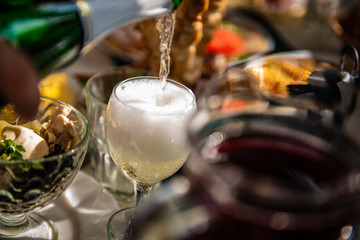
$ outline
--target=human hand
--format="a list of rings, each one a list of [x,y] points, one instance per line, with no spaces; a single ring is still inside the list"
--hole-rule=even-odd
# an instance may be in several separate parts
[[[39,103],[39,98],[40,96],[37,84],[38,82],[38,77],[35,69],[27,58],[23,54],[12,49],[0,42],[0,95],[2,99],[14,105],[17,111],[21,116],[30,120],[34,118],[37,112]]]

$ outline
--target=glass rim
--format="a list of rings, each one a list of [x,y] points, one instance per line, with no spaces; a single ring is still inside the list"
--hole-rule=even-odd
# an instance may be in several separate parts
[[[112,223],[114,219],[115,219],[117,215],[126,212],[135,212],[136,208],[137,207],[131,206],[123,208],[122,208],[118,210],[114,213],[111,216],[108,221],[106,226],[107,230],[107,232],[109,239],[118,239],[114,234],[112,230]]]
[[[134,71],[142,72],[146,72],[148,70],[144,69],[135,68],[127,67],[114,67],[116,68],[112,68],[102,71],[98,72],[91,76],[85,84],[85,91],[88,96],[95,102],[101,106],[105,109],[106,109],[107,105],[108,104],[98,99],[93,93],[90,86],[95,82],[95,81],[100,79],[99,77],[108,75],[109,74],[115,74],[119,72]],[[114,87],[119,83],[122,81],[119,81],[118,83],[114,85]],[[128,78],[124,79],[125,80]]]
[[[103,76],[109,73],[115,73],[119,71],[121,71],[124,69],[119,67],[120,68],[114,68],[99,72],[91,76],[85,85],[85,91],[88,96],[94,101],[98,104],[102,106],[104,108],[106,108],[107,104],[102,101],[99,100],[92,92],[90,87],[94,81],[99,80],[99,76]]]
[[[152,112],[146,109],[141,109],[141,110],[128,104],[119,98],[118,94],[116,94],[116,90],[119,86],[124,84],[130,81],[139,80],[149,80],[153,81],[155,80],[160,81],[160,78],[157,76],[138,76],[134,77],[128,78],[116,84],[114,88],[113,87],[112,95],[114,95],[117,100],[118,101],[122,103],[126,106],[133,109],[144,112]],[[183,84],[175,80],[168,78],[166,80],[167,83],[170,83],[183,89],[191,95],[192,100],[185,106],[180,109],[170,112],[172,113],[161,112],[161,115],[165,116],[167,115],[171,115],[178,112],[183,111],[187,112],[187,111],[191,110],[193,105],[195,104],[196,106],[196,97],[192,90]]]
[[[40,100],[42,99],[49,100],[56,103],[57,104],[66,106],[71,108],[71,109],[83,122],[85,127],[85,131],[84,135],[80,140],[80,141],[75,147],[68,151],[64,153],[54,155],[37,159],[28,160],[28,159],[6,160],[4,161],[0,160],[0,165],[10,165],[15,164],[30,163],[34,163],[49,162],[54,160],[58,160],[60,158],[65,158],[74,154],[75,154],[88,145],[89,135],[90,137],[90,131],[88,122],[84,115],[78,110],[76,108],[69,104],[53,98],[44,96],[40,96]]]

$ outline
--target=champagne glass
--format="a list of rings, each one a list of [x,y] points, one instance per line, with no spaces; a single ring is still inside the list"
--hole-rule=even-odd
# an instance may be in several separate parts
[[[196,101],[193,92],[185,86],[175,81],[168,79],[164,87],[158,77],[139,76],[127,79],[116,85],[113,91],[108,104],[105,123],[106,140],[110,154],[116,164],[135,185],[136,206],[144,199],[148,198],[150,192],[154,185],[160,181],[172,175],[181,168],[187,159],[190,151],[187,140],[186,129],[186,124],[189,117],[196,109]]]

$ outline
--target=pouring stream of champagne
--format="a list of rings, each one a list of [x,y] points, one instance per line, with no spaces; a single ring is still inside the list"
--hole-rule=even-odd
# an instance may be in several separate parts
[[[160,62],[160,66],[159,77],[161,81],[161,88],[164,90],[166,86],[166,81],[170,71],[170,54],[172,41],[174,33],[175,23],[175,13],[170,13],[159,19],[157,24],[159,29],[160,35],[160,51],[161,55]]]

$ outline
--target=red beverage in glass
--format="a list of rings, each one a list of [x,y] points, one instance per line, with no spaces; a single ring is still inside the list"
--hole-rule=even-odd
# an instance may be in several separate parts
[[[193,189],[189,194],[192,198],[204,203],[210,215],[207,230],[198,235],[194,234],[189,239],[224,239],[236,238],[243,239],[281,239],[349,239],[344,237],[346,230],[352,230],[355,237],[359,212],[359,157],[356,146],[349,139],[322,125],[300,122],[293,118],[262,115],[246,115],[218,119],[205,125],[191,137],[197,153],[187,164],[187,174],[193,184]]]
[[[187,180],[180,184],[175,180],[168,180],[154,195],[153,200],[136,215],[130,227],[131,239],[150,239],[207,240],[230,239],[253,240],[333,240],[358,239],[359,192],[360,186],[359,155],[357,149],[350,140],[321,125],[301,124],[293,119],[274,116],[256,115],[217,119],[206,124],[191,137],[195,153],[188,161],[184,170]]]

